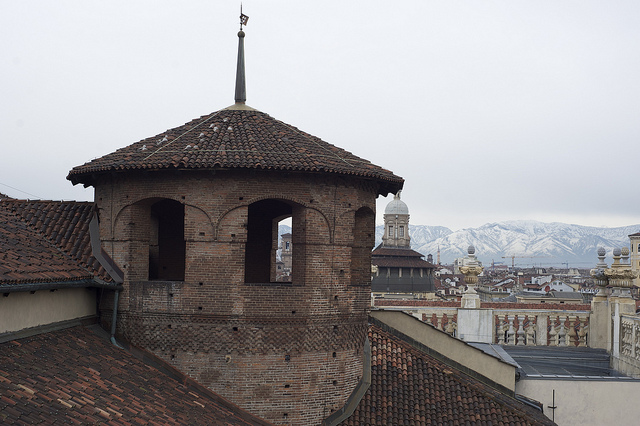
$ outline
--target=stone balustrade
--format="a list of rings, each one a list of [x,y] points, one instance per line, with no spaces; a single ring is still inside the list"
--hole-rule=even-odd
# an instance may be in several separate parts
[[[424,322],[430,324],[436,328],[447,333],[455,338],[457,335],[457,310],[447,310],[445,311],[441,310],[438,312],[434,312],[429,315],[423,312],[420,319]]]
[[[616,366],[622,371],[637,377],[640,371],[640,317],[628,315],[622,315],[620,324],[621,332],[619,346],[619,359],[615,360],[620,365]]]
[[[589,320],[590,312],[571,312],[551,310],[524,310],[512,311],[494,310],[495,329],[493,343],[504,345],[549,346],[583,347],[588,346]]]
[[[571,305],[551,305],[541,309],[539,304],[483,303],[481,308],[472,310],[460,308],[460,302],[452,302],[417,300],[376,300],[374,306],[376,308],[404,311],[448,334],[466,340],[463,332],[457,333],[466,315],[460,319],[460,311],[481,311],[487,313],[478,317],[491,323],[479,329],[486,329],[485,338],[481,340],[475,339],[469,340],[504,345],[550,346],[582,347],[589,346],[590,305],[581,304]]]

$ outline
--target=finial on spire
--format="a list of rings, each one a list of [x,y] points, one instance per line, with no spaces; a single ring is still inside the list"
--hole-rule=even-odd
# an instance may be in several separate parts
[[[239,42],[238,48],[237,71],[236,76],[235,99],[236,103],[244,104],[246,101],[246,86],[245,75],[244,52],[244,40],[245,34],[241,27],[247,24],[249,17],[242,13],[242,6],[241,4],[240,25],[240,31],[238,32]]]
[[[240,29],[242,32],[242,28],[244,24],[246,27],[249,18],[248,16],[243,14],[242,9],[242,4],[241,2],[241,6],[240,23]]]

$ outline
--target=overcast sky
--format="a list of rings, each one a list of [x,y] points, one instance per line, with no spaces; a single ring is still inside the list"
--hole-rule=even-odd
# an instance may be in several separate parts
[[[243,1],[244,12],[250,17],[246,30],[247,104],[388,169],[406,180],[402,198],[408,204],[413,224],[446,226],[454,230],[510,219],[531,219],[610,227],[640,223],[637,177],[640,131],[640,1],[591,0],[481,1]],[[65,178],[72,167],[233,104],[239,1],[58,1],[0,0],[0,192],[19,198],[93,200],[93,190],[71,185]],[[378,220],[389,198],[378,200]]]

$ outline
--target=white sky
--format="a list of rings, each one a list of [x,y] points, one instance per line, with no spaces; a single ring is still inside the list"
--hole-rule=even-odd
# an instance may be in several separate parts
[[[640,151],[640,1],[634,0],[374,1],[243,1],[244,12],[251,17],[246,30],[247,104],[393,171],[407,180],[402,198],[409,205],[412,224],[447,226],[454,230],[508,219],[531,219],[610,227],[640,223],[636,169]],[[70,168],[233,103],[239,2],[183,1],[0,1],[0,192],[19,198],[92,200],[94,191],[71,185],[65,178]],[[379,217],[388,200],[379,200]]]

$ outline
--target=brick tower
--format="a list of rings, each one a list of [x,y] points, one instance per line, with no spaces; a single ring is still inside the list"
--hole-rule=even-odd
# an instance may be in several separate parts
[[[99,210],[101,245],[125,273],[117,316],[117,335],[154,353],[219,394],[260,417],[277,424],[317,424],[343,406],[362,378],[370,293],[370,257],[374,242],[375,197],[400,190],[404,180],[388,171],[246,105],[244,77],[244,31],[239,34],[239,52],[235,104],[72,169],[68,177],[72,183],[95,187],[95,201]],[[276,282],[275,273],[278,222],[292,218],[292,282]],[[112,302],[102,301],[101,312],[106,324],[111,320]]]

